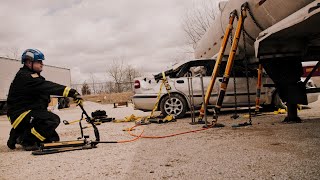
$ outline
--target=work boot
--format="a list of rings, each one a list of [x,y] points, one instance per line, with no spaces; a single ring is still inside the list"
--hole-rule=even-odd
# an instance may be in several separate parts
[[[50,141],[55,142],[60,141],[60,138],[57,132],[55,130],[54,132],[50,138],[49,137]]]
[[[15,144],[17,143],[17,137],[18,139],[20,135],[16,132],[16,130],[12,128],[10,132],[10,134],[9,138],[7,142],[7,146],[11,149],[15,149],[16,148]]]
[[[16,145],[16,141],[13,139],[11,139],[10,136],[7,142],[7,146],[11,149],[12,149],[12,150],[16,148],[15,143]]]
[[[39,145],[38,147],[37,143],[32,143],[34,144],[24,144],[22,145],[24,150],[27,151],[34,151],[39,149]]]

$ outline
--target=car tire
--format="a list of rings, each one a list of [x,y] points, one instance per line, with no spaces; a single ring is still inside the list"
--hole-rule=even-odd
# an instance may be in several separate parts
[[[187,111],[187,107],[188,108],[186,100],[181,95],[177,94],[171,94],[170,97],[167,95],[161,100],[160,105],[160,109],[163,115],[166,116],[170,114],[174,115],[176,119],[183,118],[185,115]]]

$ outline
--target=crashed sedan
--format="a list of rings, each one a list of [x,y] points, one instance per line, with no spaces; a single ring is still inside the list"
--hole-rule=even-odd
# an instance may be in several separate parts
[[[136,109],[147,111],[152,111],[154,108],[157,101],[159,102],[156,110],[160,110],[164,116],[171,114],[178,118],[182,118],[189,111],[191,106],[189,88],[192,83],[193,100],[195,109],[200,109],[203,101],[200,76],[203,76],[204,92],[205,92],[209,83],[215,63],[215,59],[202,59],[200,60],[193,60],[183,63],[175,65],[174,67],[164,72],[170,86],[170,97],[165,88],[162,88],[161,92],[159,93],[163,73],[156,74],[152,77],[144,77],[136,78],[134,82],[134,91],[133,102]],[[245,67],[242,61],[235,61],[232,76],[229,83],[223,103],[222,108],[228,108],[236,106],[239,107],[246,107],[255,105],[257,77],[257,65],[255,64],[248,65],[248,77],[250,93],[250,104],[248,100],[247,81]],[[260,104],[266,106],[276,106],[281,107],[283,104],[276,92],[271,79],[264,73],[262,77],[262,83]],[[224,71],[227,62],[223,61],[220,67],[217,78],[213,87],[210,99],[208,104],[208,108],[212,108],[216,104]],[[314,102],[318,99],[318,95],[308,95],[308,99],[309,103]],[[316,87],[311,80],[307,84],[307,88]]]

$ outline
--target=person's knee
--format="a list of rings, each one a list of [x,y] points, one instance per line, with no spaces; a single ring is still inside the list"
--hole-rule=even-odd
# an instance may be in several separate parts
[[[50,127],[55,128],[53,129],[57,128],[60,123],[60,117],[57,115],[53,113],[49,113],[46,119],[47,123]]]
[[[53,114],[53,122],[57,127],[59,125],[61,121],[59,116],[55,114]]]

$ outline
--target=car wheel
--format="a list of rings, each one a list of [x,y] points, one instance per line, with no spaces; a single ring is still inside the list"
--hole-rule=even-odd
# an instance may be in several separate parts
[[[186,101],[181,95],[177,94],[171,94],[170,97],[170,99],[168,95],[163,98],[160,103],[160,109],[163,115],[166,116],[170,114],[174,115],[176,119],[184,117],[185,113],[186,115],[187,107],[187,103]]]

